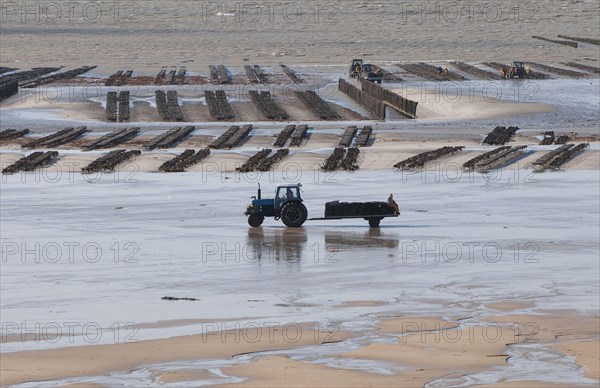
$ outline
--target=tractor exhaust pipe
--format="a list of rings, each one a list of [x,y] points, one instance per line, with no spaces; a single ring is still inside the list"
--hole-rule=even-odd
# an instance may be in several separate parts
[[[260,183],[258,183],[257,198],[258,199],[260,200],[261,198],[261,192]]]

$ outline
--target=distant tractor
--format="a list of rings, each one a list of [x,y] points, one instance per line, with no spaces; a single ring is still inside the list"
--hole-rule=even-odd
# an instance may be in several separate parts
[[[277,186],[274,198],[262,199],[260,184],[258,186],[257,196],[252,196],[252,204],[247,207],[244,213],[248,218],[248,224],[253,227],[260,227],[266,217],[272,217],[276,220],[281,219],[284,224],[289,227],[301,227],[307,220],[334,220],[358,218],[366,220],[371,227],[378,227],[382,218],[399,216],[399,210],[392,207],[389,203],[377,201],[367,202],[343,202],[335,201],[326,203],[324,217],[308,219],[308,212],[301,197],[300,190],[302,185],[298,183]]]
[[[362,70],[363,60],[361,59],[353,59],[352,63],[349,70],[349,76],[352,78],[357,78],[360,76],[361,68]]]
[[[381,84],[383,79],[383,74],[380,69],[375,68],[372,64],[364,64],[362,59],[353,59],[352,63],[349,70],[349,76],[353,78],[364,79]]]
[[[523,62],[519,61],[514,61],[507,70],[503,68],[501,71],[503,78],[508,78],[512,79],[517,78],[522,79],[529,78],[530,73],[529,69],[525,66]]]

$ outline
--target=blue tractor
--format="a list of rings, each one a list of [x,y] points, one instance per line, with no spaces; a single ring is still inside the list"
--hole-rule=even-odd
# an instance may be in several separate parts
[[[263,222],[266,217],[274,217],[275,221],[281,219],[284,224],[289,227],[301,227],[307,219],[308,213],[301,197],[300,191],[302,184],[294,184],[278,185],[276,189],[275,198],[265,199],[261,198],[261,189],[259,183],[257,195],[252,197],[252,204],[248,206],[244,214],[248,216],[248,224],[253,227],[259,227]]]

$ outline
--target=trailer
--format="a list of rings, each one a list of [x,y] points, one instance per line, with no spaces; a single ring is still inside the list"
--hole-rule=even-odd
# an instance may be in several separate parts
[[[386,202],[379,201],[363,202],[345,202],[333,201],[325,204],[325,211],[323,217],[310,218],[309,221],[324,220],[360,219],[368,221],[370,227],[378,227],[383,218],[392,217],[397,217],[400,215]]]

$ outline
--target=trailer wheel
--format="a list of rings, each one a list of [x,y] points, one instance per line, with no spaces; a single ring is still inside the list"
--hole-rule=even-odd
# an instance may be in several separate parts
[[[259,215],[255,214],[250,214],[248,218],[248,224],[253,227],[258,227],[262,224],[264,220],[264,216]]]
[[[281,211],[281,219],[284,224],[289,227],[299,227],[306,221],[307,217],[307,209],[302,203],[298,202],[292,202],[285,204]]]
[[[370,228],[371,227],[379,227],[381,219],[382,218],[369,218],[368,220]]]

